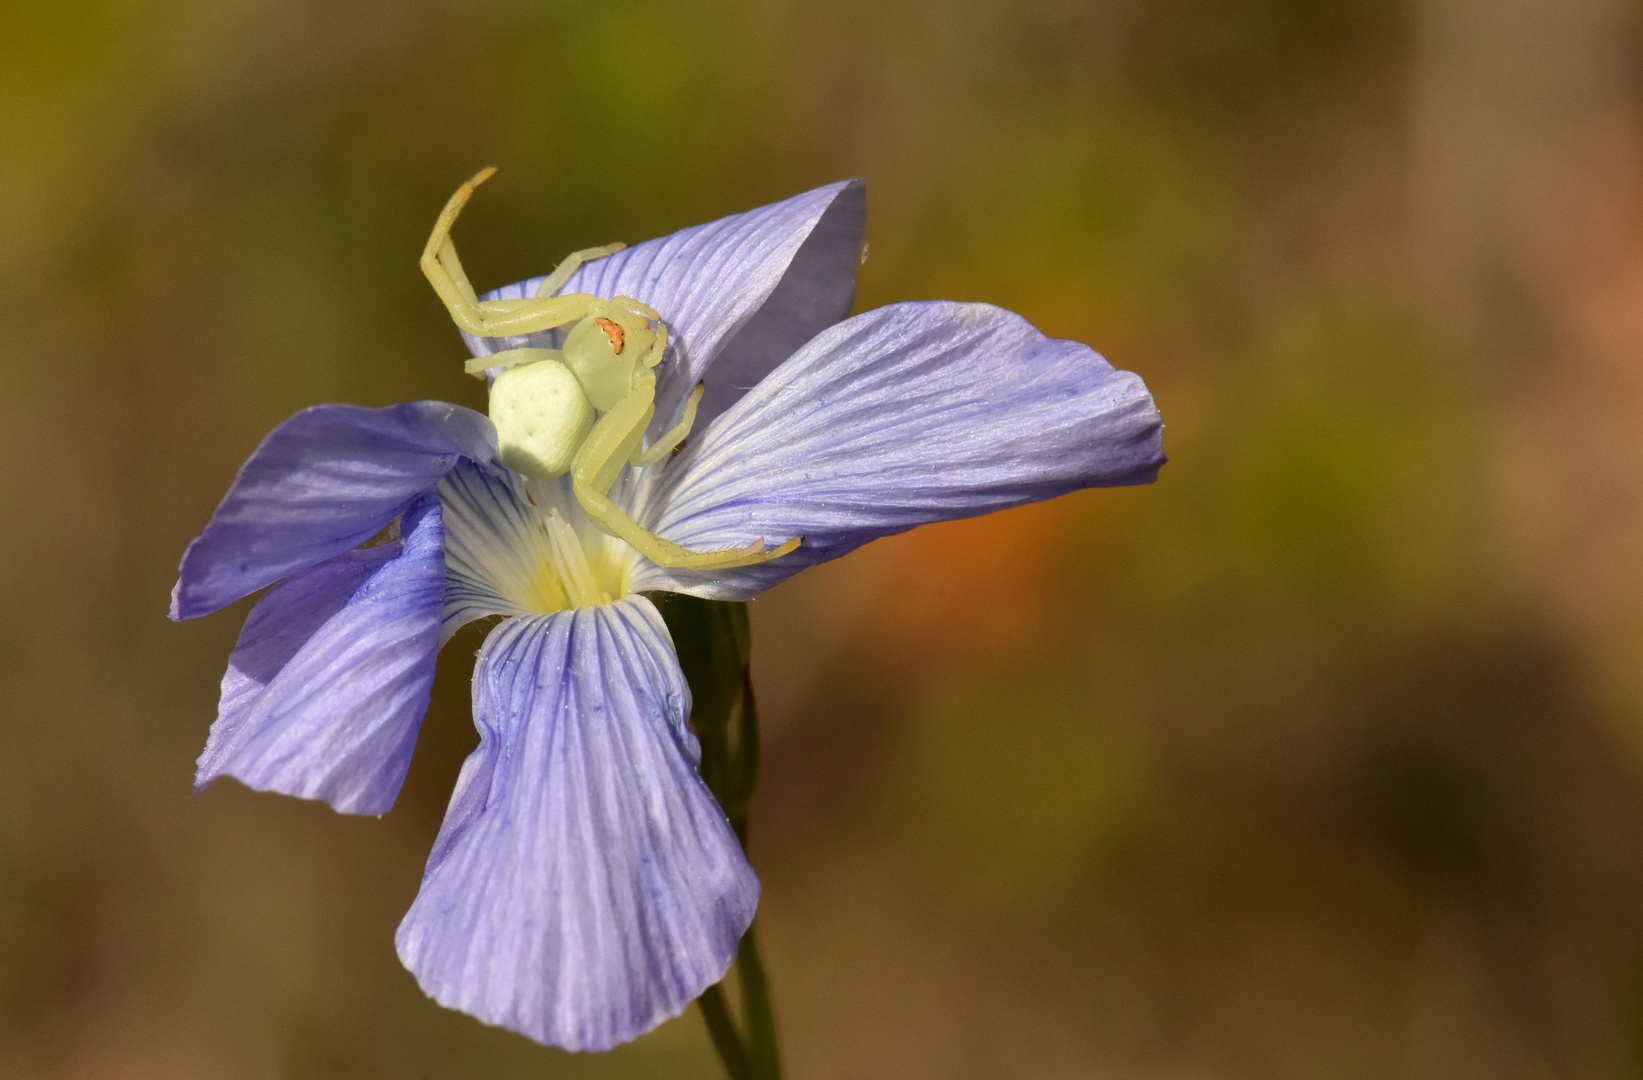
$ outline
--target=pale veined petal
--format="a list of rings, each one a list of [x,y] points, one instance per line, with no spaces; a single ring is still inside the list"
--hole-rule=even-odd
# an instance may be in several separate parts
[[[283,580],[254,606],[230,659],[217,718],[198,766],[198,788],[221,775],[232,776],[253,788],[320,800],[345,813],[378,814],[391,808],[406,774],[434,678],[444,574],[440,507],[427,497],[405,515],[405,540],[347,552]]]
[[[491,460],[496,440],[489,419],[470,409],[430,400],[372,409],[343,405],[322,405],[303,410],[272,431],[246,462],[206,528],[184,553],[172,599],[171,618],[182,619],[208,614],[279,579],[355,547],[372,538],[461,459]]]
[[[492,632],[475,665],[473,710],[482,741],[464,766],[416,900],[396,935],[401,958],[434,1000],[545,1043],[575,1050],[603,1050],[636,1037],[679,1012],[725,973],[754,912],[760,888],[722,811],[693,769],[694,741],[685,728],[690,698],[665,626],[647,599],[632,597],[612,605],[507,619]]]
[[[442,643],[469,621],[491,615],[545,613],[572,607],[608,603],[623,596],[636,556],[632,548],[596,530],[572,495],[567,478],[530,482],[503,466],[460,462],[436,488],[444,508],[447,577]]]
[[[778,560],[733,570],[685,572],[644,565],[631,586],[636,590],[664,589],[726,599],[745,599],[809,565],[835,558],[873,539],[934,521],[979,515],[1084,488],[1151,482],[1163,462],[1160,415],[1140,377],[1115,369],[1085,344],[1046,337],[1019,315],[988,305],[940,301],[892,305],[861,314],[823,332],[753,389],[673,462],[638,513],[650,529],[692,550],[727,549],[762,537],[771,545],[802,536],[799,550]]]
[[[441,480],[437,490],[443,507],[446,526],[446,589],[444,597],[442,643],[469,621],[495,614],[512,615],[567,607],[561,590],[543,597],[545,605],[534,608],[528,601],[529,594],[553,592],[555,583],[542,572],[548,560],[547,539],[539,511],[531,504],[522,478],[502,467],[461,463]]]

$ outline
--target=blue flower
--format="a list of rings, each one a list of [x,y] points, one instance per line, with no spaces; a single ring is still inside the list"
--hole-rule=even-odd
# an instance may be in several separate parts
[[[582,266],[561,291],[633,296],[657,309],[672,334],[659,375],[653,436],[676,423],[697,380],[707,384],[694,435],[674,458],[620,477],[611,498],[642,526],[697,551],[803,537],[791,555],[747,567],[701,571],[660,568],[592,526],[563,480],[528,480],[501,465],[488,418],[456,405],[422,401],[377,410],[332,404],[304,410],[274,430],[245,464],[206,529],[183,556],[171,617],[203,616],[270,585],[248,617],[223,681],[220,709],[198,767],[199,786],[227,774],[254,788],[322,800],[343,813],[382,814],[397,797],[428,702],[438,648],[465,622],[499,614],[473,669],[473,712],[481,743],[464,765],[417,897],[396,934],[400,957],[434,1000],[545,1043],[580,1050],[606,1050],[676,1015],[728,970],[760,889],[727,821],[697,774],[698,746],[687,726],[691,699],[669,633],[645,592],[661,590],[743,600],[803,569],[922,523],[977,515],[1087,487],[1150,482],[1162,463],[1159,416],[1143,383],[1078,343],[1047,338],[1017,315],[985,304],[900,303],[847,318],[866,209],[860,182],[846,182],[640,245]],[[556,331],[523,338],[468,340],[477,357],[510,347],[557,345]],[[495,292],[494,298],[533,297],[538,279]]]

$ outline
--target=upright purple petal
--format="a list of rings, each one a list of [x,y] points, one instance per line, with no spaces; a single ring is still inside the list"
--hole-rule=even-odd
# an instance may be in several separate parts
[[[686,395],[699,380],[708,385],[697,419],[704,425],[816,333],[847,316],[854,298],[855,275],[866,219],[865,191],[859,179],[836,183],[780,202],[639,244],[579,268],[559,293],[584,292],[607,298],[626,295],[648,303],[663,317],[670,329],[670,354],[658,370],[656,432],[678,421]],[[464,337],[476,357],[528,345],[554,347],[558,341],[552,333],[505,338]],[[486,294],[487,299],[534,298],[541,276]]]
[[[1116,370],[1086,345],[1046,337],[1018,315],[989,305],[940,302],[897,304],[859,315],[819,335],[728,411],[669,467],[669,476],[650,493],[649,528],[688,548],[705,550],[740,545],[762,536],[771,544],[802,536],[799,550],[777,561],[739,569],[708,572],[668,571],[646,565],[631,586],[636,590],[669,589],[728,599],[746,598],[807,566],[840,556],[870,540],[928,522],[978,515],[1087,487],[1150,483],[1163,462],[1160,416],[1139,376]]]
[[[390,809],[405,778],[434,677],[444,580],[443,531],[438,500],[428,496],[407,512],[405,540],[346,552],[283,580],[254,606],[229,661],[218,716],[198,765],[197,788],[224,774],[253,788],[321,800],[344,813],[377,814]]]
[[[495,435],[488,418],[471,410],[442,402],[426,401],[373,409],[344,405],[322,405],[303,410],[272,431],[246,462],[207,527],[185,552],[172,600],[171,617],[178,620],[211,613],[294,572],[310,567],[366,542],[436,483],[462,457],[488,461],[494,457]]]
[[[403,961],[434,1000],[551,1045],[577,1050],[604,1050],[642,1034],[680,1011],[726,972],[756,906],[760,886],[723,814],[690,764],[693,748],[684,726],[690,700],[671,641],[654,607],[641,597],[605,606],[510,618],[495,629],[479,654],[474,677],[474,712],[482,741],[464,766],[417,897],[395,938]]]

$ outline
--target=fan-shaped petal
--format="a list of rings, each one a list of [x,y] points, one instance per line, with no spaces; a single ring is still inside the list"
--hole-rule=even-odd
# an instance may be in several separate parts
[[[374,409],[343,405],[322,405],[303,410],[272,431],[244,465],[204,531],[184,552],[172,598],[171,619],[185,619],[207,614],[295,572],[353,548],[372,538],[463,457],[489,461],[494,457],[495,433],[488,419],[475,411],[442,402],[424,401]]]
[[[940,301],[892,305],[862,314],[823,332],[739,401],[673,463],[636,514],[658,533],[693,550],[739,546],[762,536],[771,544],[803,536],[799,550],[773,562],[732,570],[688,572],[645,566],[633,583],[635,590],[664,589],[723,599],[745,599],[807,566],[837,557],[871,540],[928,522],[979,515],[1087,487],[1150,483],[1163,461],[1159,413],[1139,376],[1116,370],[1085,344],[1046,337],[1019,315],[988,305]]]
[[[198,766],[198,788],[224,774],[255,788],[320,800],[345,813],[378,814],[390,809],[406,775],[434,677],[444,583],[443,532],[438,501],[428,496],[406,513],[404,540],[344,553],[286,579],[258,601],[247,620],[224,677],[219,713]]]
[[[690,699],[670,638],[655,608],[640,596],[613,604],[507,619],[486,640],[474,670],[474,713],[482,741],[464,766],[417,898],[396,935],[401,958],[434,1000],[545,1043],[576,1050],[603,1050],[636,1037],[679,1012],[726,971],[755,908],[760,888],[725,817],[692,767],[694,740],[684,728]]]

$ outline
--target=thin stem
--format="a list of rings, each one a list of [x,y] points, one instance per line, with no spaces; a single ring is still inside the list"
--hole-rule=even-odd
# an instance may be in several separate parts
[[[751,925],[740,942],[737,961],[738,980],[742,991],[743,1010],[748,1039],[748,1057],[753,1080],[780,1080],[782,1072],[767,979],[759,957],[754,929]]]
[[[667,625],[692,693],[693,707],[690,721],[701,748],[700,773],[726,815],[745,853],[748,846],[747,810],[757,783],[760,753],[757,713],[750,671],[750,633],[745,603],[714,601],[678,594],[658,593],[651,596]],[[780,1080],[782,1073],[768,982],[759,957],[754,930],[751,923],[738,946],[736,965],[743,1023],[738,1025],[729,1008],[724,983],[709,988],[697,999],[709,1034],[731,1080]]]
[[[715,984],[702,993],[697,1002],[716,1050],[731,1080],[756,1080],[729,1009],[722,987]]]

